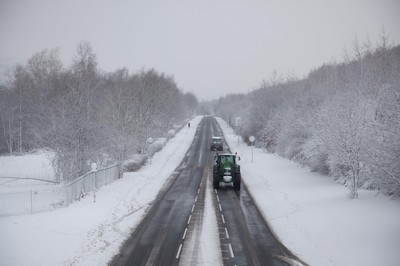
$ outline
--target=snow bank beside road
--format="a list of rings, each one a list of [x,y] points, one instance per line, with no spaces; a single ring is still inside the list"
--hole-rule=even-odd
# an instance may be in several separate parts
[[[352,200],[347,197],[348,189],[336,183],[332,178],[311,172],[308,168],[302,167],[295,163],[275,155],[266,153],[259,149],[253,149],[253,163],[252,159],[252,148],[241,141],[238,147],[237,136],[224,120],[217,118],[232,152],[237,152],[241,157],[242,178],[263,214],[265,218],[281,241],[294,253],[311,265],[329,265],[352,266],[356,265],[371,266],[381,265],[390,266],[399,265],[400,257],[400,201],[378,196],[374,192],[361,190],[359,200]]]

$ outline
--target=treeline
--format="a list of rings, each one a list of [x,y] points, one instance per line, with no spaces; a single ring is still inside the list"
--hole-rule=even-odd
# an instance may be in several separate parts
[[[191,117],[197,108],[198,102],[193,94],[184,94],[177,86],[173,78],[155,70],[143,70],[132,74],[125,67],[109,74],[99,70],[96,56],[90,44],[82,41],[78,46],[71,66],[67,68],[61,63],[57,50],[44,50],[32,56],[25,65],[18,65],[11,71],[6,84],[0,90],[0,149],[10,154],[19,153],[39,148],[49,148],[55,152],[57,175],[60,180],[71,180],[88,171],[90,162],[122,162],[134,153],[144,153],[148,137],[166,137],[168,131],[173,125]]]
[[[256,136],[256,144],[270,151],[308,166],[313,170],[333,176],[350,188],[352,198],[358,198],[357,188],[361,187],[378,190],[387,195],[400,196],[400,46],[394,47],[388,44],[388,37],[383,34],[380,43],[373,49],[368,41],[360,44],[356,38],[352,44],[352,52],[345,53],[343,62],[326,64],[311,72],[306,79],[298,80],[292,77],[282,79],[275,74],[258,88],[245,95],[232,95],[219,99],[215,107],[215,113],[230,122],[234,127],[234,117],[241,117],[242,125],[238,130],[245,140],[251,135]]]

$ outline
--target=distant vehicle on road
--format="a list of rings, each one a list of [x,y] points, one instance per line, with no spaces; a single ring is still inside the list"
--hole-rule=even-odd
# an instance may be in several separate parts
[[[223,139],[220,137],[212,137],[211,142],[211,148],[209,149],[213,150],[217,150],[222,151],[223,149]]]
[[[240,165],[237,164],[237,160],[241,159],[235,154],[218,154],[217,152],[215,164],[213,166],[213,187],[218,190],[220,182],[229,183],[233,183],[234,190],[240,190],[241,184],[241,180]]]

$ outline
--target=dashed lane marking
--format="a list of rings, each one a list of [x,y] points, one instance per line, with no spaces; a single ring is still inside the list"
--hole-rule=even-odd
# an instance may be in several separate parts
[[[228,244],[231,257],[234,258],[234,255],[231,244]]]
[[[180,244],[178,251],[176,255],[176,259],[177,259],[181,256],[180,255],[182,248],[183,244]]]
[[[227,228],[225,227],[226,238],[229,239],[229,236]]]
[[[184,240],[186,237],[187,232],[187,228],[186,227],[182,238]]]

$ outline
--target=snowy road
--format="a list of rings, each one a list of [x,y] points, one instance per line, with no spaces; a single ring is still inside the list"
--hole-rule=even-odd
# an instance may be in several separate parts
[[[221,187],[219,191],[214,191],[211,186],[212,171],[211,170],[214,152],[209,151],[209,142],[212,136],[221,134],[214,118],[206,117],[200,124],[192,145],[182,162],[175,171],[172,177],[143,221],[138,227],[111,264],[118,265],[205,265],[213,264],[218,265],[288,265],[275,258],[281,256],[288,256],[288,252],[274,238],[252,200],[244,187],[240,193],[233,191],[232,187]],[[202,231],[210,231],[210,227],[215,229],[213,233],[219,237],[212,237],[206,244],[214,247],[214,253],[221,253],[213,256],[215,261],[204,262],[205,247]],[[210,207],[214,213],[214,219],[205,219],[205,213],[210,214]],[[206,202],[212,200],[212,205]]]

